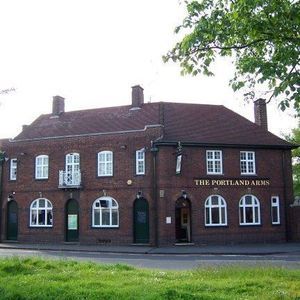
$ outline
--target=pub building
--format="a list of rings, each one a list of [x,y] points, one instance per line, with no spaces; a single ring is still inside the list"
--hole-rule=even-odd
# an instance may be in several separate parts
[[[65,99],[59,96],[53,97],[52,113],[42,115],[28,125],[14,139],[1,141],[1,174],[2,178],[1,201],[1,240],[31,243],[57,243],[72,242],[84,244],[97,244],[120,245],[145,244],[158,246],[180,244],[192,244],[196,245],[252,242],[283,242],[293,239],[290,206],[294,202],[292,185],[291,150],[295,146],[268,132],[266,104],[262,98],[254,102],[255,123],[220,105],[212,105],[160,102],[144,103],[143,88],[135,85],[132,89],[132,105],[66,112]]]

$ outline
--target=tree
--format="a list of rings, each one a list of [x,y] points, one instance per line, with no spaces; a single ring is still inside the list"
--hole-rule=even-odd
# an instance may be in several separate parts
[[[292,150],[293,166],[293,174],[294,192],[295,196],[300,196],[300,149],[299,147],[297,148]],[[300,127],[293,129],[291,134],[285,137],[288,141],[295,144],[300,145]]]
[[[175,29],[175,33],[182,33],[186,35],[163,58],[165,62],[171,60],[175,62],[180,62],[182,73],[196,75],[200,73],[209,76],[213,75],[211,67],[217,55],[225,57],[230,57],[235,65],[235,73],[230,83],[234,91],[245,89],[245,99],[252,100],[256,97],[254,89],[261,88],[269,101],[276,96],[279,100],[279,106],[283,110],[292,105],[299,114],[300,112],[300,0],[205,0],[199,1],[185,0],[188,14],[181,25]]]

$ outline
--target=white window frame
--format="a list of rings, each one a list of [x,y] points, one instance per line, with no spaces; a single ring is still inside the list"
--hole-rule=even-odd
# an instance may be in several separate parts
[[[178,154],[180,155],[177,155],[176,160],[176,174],[180,174],[181,173],[182,161],[182,154]]]
[[[280,224],[280,201],[279,196],[272,196],[271,199],[271,213],[272,225],[276,225]],[[274,221],[273,208],[275,208],[277,212],[278,221]]]
[[[255,175],[256,173],[255,153],[254,151],[253,151],[240,151],[240,169],[241,175]],[[243,162],[244,164],[245,162],[246,170],[243,170],[242,166]],[[250,167],[252,163],[253,165],[253,171],[250,171]],[[245,158],[242,159],[242,156],[244,153],[245,157]],[[250,155],[252,155],[252,159],[249,158]]]
[[[53,206],[51,202],[48,199],[44,198],[38,198],[33,201],[30,206],[30,227],[53,227]],[[45,224],[40,224],[39,221],[39,212],[44,212]],[[49,212],[51,216],[51,220],[50,223],[52,224],[47,224],[48,222],[48,214]],[[45,201],[45,206],[40,206],[40,201],[43,200]],[[33,222],[33,217],[34,213],[32,212],[35,212],[36,220],[36,222]],[[36,202],[36,207],[34,207],[34,206]]]
[[[253,196],[255,195],[248,194],[246,195],[245,195],[240,199],[239,206],[239,215],[240,225],[244,226],[245,225],[261,225],[261,217],[260,206],[260,202],[257,197]],[[251,222],[247,222],[247,218],[246,211],[249,207],[252,211],[252,217],[253,221]],[[251,204],[246,204],[246,197],[251,197]],[[257,219],[256,217],[256,210],[257,211]]]
[[[113,198],[108,196],[104,196],[99,198],[95,200],[92,206],[92,227],[97,228],[118,228],[119,226],[119,206],[117,201]],[[102,217],[104,209],[105,210],[109,210],[109,224],[105,224],[103,225]],[[112,216],[113,212],[117,212],[117,224],[112,224]],[[96,212],[99,212],[99,224],[95,224],[95,220],[96,218],[95,216]],[[108,201],[109,205],[106,207],[102,207],[101,205],[101,201]]]
[[[136,153],[136,175],[145,175],[145,149],[143,148],[144,149],[137,150]],[[142,155],[142,158],[139,157],[139,155]],[[139,167],[141,167],[141,171],[140,169]]]
[[[222,196],[218,195],[211,195],[206,199],[205,204],[205,226],[211,226],[215,227],[216,226],[227,226],[227,205],[225,200]],[[219,214],[219,223],[213,223],[212,218],[212,211],[213,209],[217,209]],[[212,204],[212,199],[213,197],[217,197],[218,199],[218,204]],[[222,218],[222,209],[224,212],[224,221]],[[207,217],[207,210],[208,212],[208,220]]]
[[[98,172],[98,177],[114,176],[113,175],[113,152],[111,151],[100,151],[102,152],[98,152],[98,168],[97,174]],[[104,172],[100,174],[100,164],[104,164]],[[101,161],[100,160],[100,156],[104,154],[105,160]],[[108,154],[111,154],[111,160],[108,160],[107,157]],[[111,169],[109,172],[109,168]],[[111,168],[110,166],[111,164]]]
[[[206,158],[207,174],[212,174],[210,175],[216,174],[221,175],[219,174],[223,174],[222,157],[222,150],[206,150]],[[212,164],[212,170],[208,170],[210,169],[210,164]],[[219,154],[219,158],[216,158],[216,154]],[[218,164],[219,163],[220,168],[218,171]],[[211,153],[212,155],[212,157],[208,157],[210,156]]]
[[[10,161],[10,180],[16,180],[17,178],[17,158],[12,158]]]
[[[49,156],[47,155],[40,155],[36,157],[35,162],[35,179],[48,179],[49,169]],[[40,171],[40,175],[38,175],[39,173],[39,169]],[[41,162],[38,161],[41,160]]]

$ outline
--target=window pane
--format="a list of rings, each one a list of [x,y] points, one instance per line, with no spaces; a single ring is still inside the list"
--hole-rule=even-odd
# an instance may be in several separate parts
[[[223,224],[226,224],[225,211],[225,207],[222,207],[221,210],[221,218],[220,222]]]
[[[254,208],[255,214],[255,218],[254,222],[257,223],[259,223],[259,216],[258,211],[258,207],[256,207]]]
[[[219,204],[219,200],[217,196],[212,196],[211,199],[211,205],[218,205]]]
[[[279,222],[278,213],[278,208],[276,207],[272,207],[272,221],[273,223],[277,223]]]
[[[254,219],[253,221],[253,208],[251,207],[247,207],[245,208],[246,214],[246,223],[253,223]]]
[[[248,205],[252,205],[252,197],[250,196],[246,196],[245,199],[245,204]]]
[[[37,225],[37,211],[36,210],[32,210],[31,213],[31,225]]]
[[[45,199],[39,199],[39,207],[41,208],[45,207]]]
[[[96,209],[94,211],[94,224],[95,226],[99,226],[100,224],[100,210]]]
[[[52,219],[53,219],[52,215],[52,211],[49,211],[48,209],[47,216],[47,225],[52,225]]]
[[[38,224],[40,225],[44,225],[46,224],[45,219],[45,210],[39,210],[38,213]]]
[[[112,210],[112,225],[118,225],[118,210],[114,210],[116,209]]]
[[[213,208],[211,209],[212,217],[212,224],[218,224],[220,223],[219,216],[219,208]]]
[[[102,209],[102,225],[110,225],[110,210],[108,209]]]
[[[100,203],[101,207],[105,207],[103,208],[108,207],[109,207],[109,201],[107,200],[100,200]]]
[[[205,212],[206,210],[206,224],[211,224],[210,221],[209,213],[210,209],[208,208],[206,208]]]

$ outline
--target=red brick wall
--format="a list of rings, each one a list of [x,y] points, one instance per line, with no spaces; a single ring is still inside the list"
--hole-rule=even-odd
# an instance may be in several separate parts
[[[220,149],[218,148],[184,148],[182,164],[182,172],[179,176],[175,174],[175,148],[161,147],[158,156],[159,189],[165,190],[165,196],[159,199],[159,222],[160,244],[175,243],[175,202],[181,195],[182,190],[186,191],[192,207],[191,225],[192,235],[192,241],[197,244],[218,243],[261,242],[280,242],[286,240],[286,205],[292,201],[291,194],[290,177],[284,177],[289,171],[283,172],[283,150],[275,150],[254,149],[256,156],[256,176],[241,176],[239,163],[240,151],[245,149],[231,149],[227,148],[221,149],[223,153],[223,169],[224,175],[206,175],[206,149]],[[214,194],[220,195],[226,200],[228,225],[223,227],[205,227],[204,203],[207,197]],[[239,201],[244,194],[252,194],[260,200],[261,225],[255,225],[243,226],[239,225]],[[223,179],[233,178],[246,179],[252,179],[268,178],[271,186],[253,186],[249,189],[245,186],[195,186],[194,178]],[[280,197],[280,225],[272,225],[271,218],[271,195]],[[165,220],[168,215],[172,218],[172,224],[166,224]],[[283,186],[286,180],[287,187]],[[291,165],[287,164],[288,170]]]
[[[78,201],[80,209],[79,241],[83,243],[93,244],[108,240],[113,244],[131,244],[133,240],[133,203],[138,191],[142,191],[143,196],[149,201],[150,217],[150,243],[155,244],[155,222],[158,221],[158,245],[173,245],[175,241],[175,202],[181,195],[182,190],[186,191],[191,204],[191,219],[192,241],[197,244],[216,243],[263,242],[286,241],[288,229],[286,225],[286,210],[293,199],[291,181],[290,151],[259,149],[253,149],[256,154],[256,176],[240,176],[239,152],[244,149],[223,148],[223,176],[206,175],[206,147],[183,147],[182,174],[175,175],[176,157],[176,147],[161,146],[157,155],[157,204],[154,203],[153,194],[151,141],[162,135],[160,129],[152,128],[144,132],[102,136],[10,143],[4,147],[9,158],[18,158],[18,172],[16,182],[9,181],[9,161],[4,164],[2,217],[2,239],[6,239],[6,210],[8,193],[15,191],[14,197],[19,207],[19,242],[63,242],[65,238],[65,205],[71,197]],[[94,201],[103,195],[103,189],[110,196],[117,200],[119,205],[120,227],[111,229],[91,228],[91,209]],[[83,185],[81,190],[58,190],[58,172],[65,169],[65,155],[72,152],[79,152]],[[228,225],[224,227],[205,227],[204,216],[204,201],[212,194],[219,194],[227,201],[227,211]],[[53,204],[53,228],[29,228],[29,208],[32,201],[40,197],[40,193]],[[257,197],[261,206],[261,226],[239,226],[239,201],[242,196],[250,193]],[[194,178],[226,179],[233,178],[252,179],[269,178],[271,185],[266,187],[254,186],[250,190],[244,186],[220,186],[216,189],[210,186],[195,186]],[[97,178],[97,152],[110,149],[114,154],[114,177]],[[35,180],[35,156],[47,153],[50,157],[49,180]],[[146,146],[146,176],[135,176],[135,151]],[[281,225],[271,225],[271,196],[280,196]],[[171,225],[165,222],[168,216],[172,219]],[[164,190],[164,196],[160,197],[159,190]],[[132,180],[132,185],[127,184],[127,180]],[[158,214],[157,220],[155,212],[157,208]]]

